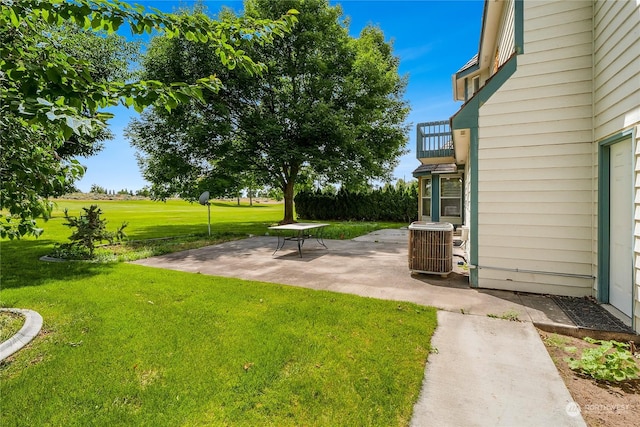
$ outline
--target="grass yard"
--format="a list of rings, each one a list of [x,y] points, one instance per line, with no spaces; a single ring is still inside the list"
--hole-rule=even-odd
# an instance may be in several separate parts
[[[67,208],[70,216],[79,216],[83,207],[88,207],[92,204],[96,204],[103,210],[103,217],[109,221],[109,229],[114,230],[124,221],[130,223],[125,230],[130,240],[183,236],[191,234],[202,235],[207,234],[207,208],[196,203],[190,203],[179,200],[169,200],[165,202],[158,202],[147,200],[102,200],[98,201],[76,200],[58,200],[52,218],[47,222],[41,223],[46,232],[39,240],[52,239],[63,243],[71,233],[69,228],[62,225],[64,221],[63,211]],[[230,234],[245,237],[250,234],[263,235],[268,232],[268,227],[276,224],[282,219],[284,209],[282,203],[256,204],[250,206],[245,203],[238,205],[234,202],[211,202],[211,233]],[[387,222],[334,222],[325,231],[325,239],[350,239],[383,228],[398,228],[410,224]]]
[[[4,311],[0,311],[0,343],[5,341],[9,339],[14,335],[18,333],[25,323],[25,318],[21,314]]]
[[[44,318],[44,330],[32,344],[0,364],[0,426],[67,425],[242,425],[407,425],[420,388],[436,318],[434,309],[414,305],[263,283],[160,270],[122,263],[44,263],[37,258],[50,252],[55,242],[63,243],[70,233],[58,214],[46,224],[42,238],[1,242],[1,306],[36,309]],[[206,232],[206,207],[173,201],[166,204],[144,201],[100,201],[99,205],[114,229],[121,221],[129,221],[129,238],[144,239]],[[248,206],[212,205],[212,231],[240,235],[265,233],[269,225],[281,219],[282,205]],[[363,233],[355,230],[381,228],[381,224],[357,225],[346,223],[333,226],[340,233]],[[59,202],[75,216],[90,201]]]

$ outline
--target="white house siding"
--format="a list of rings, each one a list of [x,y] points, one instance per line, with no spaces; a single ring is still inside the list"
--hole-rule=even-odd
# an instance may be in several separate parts
[[[464,201],[464,225],[470,228],[471,208],[471,162],[467,161],[464,168],[464,181],[463,179],[464,189],[463,188],[464,195],[463,197]],[[471,236],[469,232],[468,239],[469,239],[465,245],[465,251],[466,259],[470,261],[470,249],[472,245],[471,240]]]
[[[635,130],[635,163],[635,182],[634,191],[635,195],[634,204],[634,278],[635,293],[634,310],[635,321],[634,323],[636,332],[640,332],[640,141],[638,141],[638,137],[640,134],[640,126],[637,126]]]
[[[594,30],[594,116],[595,140],[597,141],[640,123],[640,1],[599,1],[595,3]]]
[[[511,57],[515,50],[515,32],[514,28],[515,22],[515,18],[514,0],[506,0],[504,6],[501,19],[500,28],[500,32],[498,38],[498,65],[501,66]]]
[[[478,192],[478,275],[480,287],[580,296],[592,294],[593,168],[592,143],[592,1],[558,2],[524,1],[524,54],[518,56],[517,70],[481,108],[479,113]]]
[[[598,0],[594,6],[594,134],[595,138],[594,153],[599,149],[598,141],[621,132],[635,129],[632,142],[635,146],[635,193],[634,204],[635,209],[634,222],[634,267],[635,305],[634,310],[636,330],[640,331],[640,144],[638,140],[640,129],[640,48],[640,1],[604,1]]]

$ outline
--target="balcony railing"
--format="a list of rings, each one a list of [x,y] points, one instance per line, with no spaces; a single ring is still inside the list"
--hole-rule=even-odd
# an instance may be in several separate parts
[[[437,121],[417,124],[417,158],[440,158],[453,157],[454,153],[453,138],[449,120]]]

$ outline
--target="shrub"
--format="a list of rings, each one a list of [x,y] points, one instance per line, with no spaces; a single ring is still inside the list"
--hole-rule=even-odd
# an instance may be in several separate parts
[[[106,227],[107,221],[101,218],[102,210],[96,205],[92,205],[88,208],[83,208],[84,214],[79,217],[69,216],[67,208],[64,212],[65,220],[68,221],[63,224],[75,230],[69,238],[70,243],[61,245],[56,248],[57,255],[64,255],[65,258],[78,258],[82,259],[93,258],[96,244],[106,240],[110,243],[123,239],[126,235],[123,230],[127,227],[127,222],[123,222],[116,232],[107,231]]]
[[[638,378],[640,370],[637,365],[633,355],[628,349],[630,345],[612,340],[598,340],[587,337],[583,339],[589,343],[598,344],[599,347],[584,349],[580,359],[569,358],[565,359],[568,363],[571,369],[576,370],[585,375],[590,376],[597,380],[616,381],[621,381]]]
[[[295,198],[295,206],[298,217],[313,220],[325,220],[388,221],[409,223],[416,220],[418,216],[418,197],[417,184],[414,183],[408,186],[403,185],[396,189],[392,186],[366,192],[353,192],[342,189],[337,192],[331,191],[300,191]]]

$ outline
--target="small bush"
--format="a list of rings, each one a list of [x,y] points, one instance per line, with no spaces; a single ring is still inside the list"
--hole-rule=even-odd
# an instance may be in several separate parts
[[[79,217],[69,216],[68,212],[65,208],[64,215],[67,222],[63,224],[75,230],[69,238],[70,243],[57,246],[54,251],[54,256],[73,259],[90,259],[94,257],[95,245],[105,241],[112,242],[123,239],[126,235],[123,230],[127,225],[126,221],[114,232],[107,231],[106,227],[107,221],[101,218],[102,210],[96,205],[92,205],[88,208],[83,208],[84,214]]]
[[[616,381],[623,381],[637,378],[640,372],[633,355],[628,349],[630,345],[612,340],[598,340],[587,337],[583,339],[590,343],[597,344],[600,346],[594,348],[584,349],[580,359],[566,358],[570,368],[597,380]]]
[[[65,243],[63,244],[55,244],[53,250],[51,254],[52,257],[56,258],[74,260],[83,260],[90,259],[94,256],[90,253],[89,249],[72,243]]]

